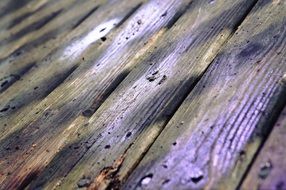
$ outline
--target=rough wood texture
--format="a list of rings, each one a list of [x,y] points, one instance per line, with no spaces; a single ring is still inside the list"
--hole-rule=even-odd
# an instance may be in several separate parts
[[[3,43],[0,47],[0,59],[3,59],[7,57],[11,54],[14,53],[18,54],[17,50],[20,51],[26,43],[30,42],[30,45],[33,41],[33,45],[39,43],[43,43],[47,39],[52,38],[55,33],[59,33],[67,29],[71,29],[73,25],[73,22],[77,23],[76,18],[80,20],[80,16],[84,17],[86,14],[88,12],[94,8],[93,6],[96,0],[85,0],[81,1],[71,0],[74,1],[70,5],[60,9],[54,11],[50,11],[48,15],[43,17],[39,20],[29,25],[20,31],[15,33],[12,37],[7,39],[2,42]],[[66,4],[71,1],[65,0]]]
[[[188,10],[162,38],[158,40],[154,46],[150,51],[150,55],[146,56],[138,67],[134,69],[100,108],[91,118],[86,126],[80,121],[75,122],[70,126],[74,128],[81,124],[82,126],[78,131],[79,135],[75,136],[69,135],[69,144],[73,142],[72,147],[79,147],[76,152],[81,153],[86,142],[91,146],[76,165],[69,173],[62,182],[60,188],[65,189],[76,188],[81,181],[87,178],[91,180],[90,188],[101,189],[116,188],[121,182],[131,171],[157,136],[176,109],[206,68],[210,63],[225,40],[229,37],[254,1],[236,1],[235,4],[224,1],[215,4],[211,4],[207,1],[193,1]],[[58,158],[57,162],[61,159],[66,159],[70,160],[75,159],[78,155],[69,156],[74,150],[68,150]]]
[[[0,142],[1,151],[0,156],[1,160],[7,160],[0,164],[2,174],[1,176],[2,188],[11,188],[20,187],[32,178],[36,174],[43,170],[44,168],[64,144],[65,139],[69,137],[64,135],[67,128],[74,118],[81,115],[88,117],[94,112],[106,97],[126,75],[134,65],[133,59],[139,56],[142,48],[146,47],[148,40],[152,43],[149,39],[156,34],[163,28],[171,25],[174,19],[180,11],[186,7],[189,1],[179,1],[172,0],[164,1],[152,0],[138,9],[126,22],[120,24],[113,36],[112,40],[106,39],[100,55],[97,59],[92,61],[89,66],[83,66],[79,68],[70,76],[66,82],[55,90],[39,104],[16,125],[16,131]],[[54,144],[47,141],[57,137],[55,134],[64,134],[59,140],[47,153],[45,146]],[[73,162],[67,163],[63,176],[73,166]],[[44,159],[36,159],[41,154],[45,154]],[[35,160],[33,165],[30,160]],[[163,14],[168,11],[167,15]],[[56,175],[61,174],[61,171]],[[51,181],[51,185],[54,185]]]
[[[84,18],[95,11],[98,7],[104,3],[104,0],[99,0],[94,2],[90,1],[78,5],[71,2],[71,5],[66,3],[61,5],[55,3],[56,5],[43,10],[37,15],[28,20],[33,20],[35,27],[41,27],[37,30],[28,24],[26,30],[28,33],[19,39],[17,37],[15,41],[8,44],[4,43],[3,47],[7,50],[5,53],[10,56],[3,58],[0,62],[0,93],[7,89],[11,85],[25,74],[34,66],[50,53],[60,46],[68,45],[68,44],[73,38],[81,36],[85,32],[91,29],[93,22],[89,22],[89,28],[86,21],[81,29],[77,28],[72,30],[82,22]],[[12,43],[16,44],[17,51],[9,55],[9,47]],[[64,15],[58,15],[59,18],[51,18],[51,12],[56,13],[61,13]],[[76,14],[70,14],[75,12],[75,8],[83,10]],[[42,18],[41,14],[49,14]],[[65,7],[69,8],[74,7],[66,11]],[[10,53],[15,50],[13,47]],[[85,7],[89,5],[89,9]],[[72,34],[69,33],[73,30]],[[34,35],[35,32],[38,35]]]
[[[285,151],[286,143],[285,139],[286,137],[286,110],[285,108],[279,119],[275,125],[273,130],[258,156],[255,160],[254,164],[251,168],[250,172],[247,175],[245,180],[242,185],[241,189],[246,190],[250,187],[254,190],[281,190],[286,189],[286,180],[285,176],[286,172],[286,149]]]
[[[286,1],[276,0],[85,0],[20,0],[1,0],[0,5],[0,49],[0,189],[159,189],[232,189],[253,186],[260,159],[266,154],[263,148],[260,156],[259,151],[286,103],[286,26]],[[269,176],[260,187],[267,188],[272,175],[280,182],[272,181],[272,187],[283,188],[280,178],[284,176],[274,170],[269,172],[277,163],[275,155],[272,162],[266,163],[261,175]],[[264,149],[269,153],[268,143],[278,134],[276,125]],[[277,122],[284,122],[283,118]]]
[[[125,184],[125,189],[133,189],[137,188],[148,189],[235,189],[239,182],[246,168],[263,139],[263,132],[268,130],[267,127],[271,126],[273,119],[285,104],[285,85],[280,81],[286,70],[285,58],[286,38],[286,22],[284,2],[260,0],[254,9],[245,20],[233,37],[229,40],[226,46],[217,57],[199,82],[187,98],[150,149],[142,161]]]
[[[85,22],[72,32],[65,38],[62,40],[68,40],[59,47],[52,51],[43,61],[39,62],[17,82],[1,94],[0,99],[0,110],[7,109],[7,110],[0,112],[1,132],[0,138],[14,131],[15,127],[14,127],[26,114],[28,112],[62,82],[70,74],[81,64],[85,65],[90,65],[97,56],[101,49],[103,41],[99,39],[105,36],[130,14],[137,7],[143,2],[140,0],[132,0],[127,4],[121,1],[114,1],[98,8],[96,12]],[[118,10],[114,10],[114,6],[121,8]],[[90,25],[94,26],[91,29]]]

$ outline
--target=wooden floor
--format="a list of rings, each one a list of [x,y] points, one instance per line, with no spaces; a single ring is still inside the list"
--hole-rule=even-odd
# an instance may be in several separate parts
[[[286,190],[286,4],[286,0],[0,0],[0,189],[6,190],[19,189],[101,189],[149,189],[186,190],[199,189]]]

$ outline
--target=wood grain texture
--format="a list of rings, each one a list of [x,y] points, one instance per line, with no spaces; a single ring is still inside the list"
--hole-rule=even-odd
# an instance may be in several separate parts
[[[286,71],[285,57],[286,39],[286,22],[284,2],[260,0],[252,11],[210,66],[202,78],[187,98],[136,168],[129,178],[123,189],[235,189],[253,156],[278,113],[285,104],[285,86],[281,81]]]
[[[161,189],[248,189],[252,187],[258,189],[285,189],[283,137],[285,130],[280,125],[285,123],[286,88],[286,1],[278,0],[126,0],[86,0],[82,1],[68,0],[27,0],[19,1],[1,0],[0,5],[0,59],[0,189]],[[274,131],[268,135],[274,125]],[[281,112],[281,118],[276,122]]]
[[[81,1],[81,2],[73,0],[74,2],[64,8],[53,11],[51,10],[48,15],[45,16],[36,22],[29,25],[25,28],[14,34],[11,38],[4,40],[3,44],[0,48],[0,59],[6,58],[13,53],[18,53],[17,50],[19,50],[28,43],[33,43],[33,45],[38,43],[42,43],[48,39],[53,37],[53,35],[60,33],[63,31],[68,30],[72,28],[74,22],[77,23],[76,18],[80,20],[80,16],[84,17],[88,12],[94,8],[93,6],[97,0]],[[65,2],[70,2],[69,0]]]
[[[39,178],[47,178],[56,171],[56,175],[67,169],[66,165],[62,166],[58,164],[63,162],[74,165],[72,169],[60,184],[59,189],[73,189],[78,187],[83,181],[90,180],[90,188],[98,189],[115,188],[113,183],[119,183],[133,168],[156,137],[196,81],[211,61],[225,40],[229,37],[254,1],[238,1],[234,4],[221,1],[213,6],[206,1],[194,1],[184,15],[176,22],[174,26],[159,38],[147,52],[138,62],[142,63],[135,68],[89,120],[78,118],[65,131],[65,148],[58,153],[46,170]],[[51,147],[59,144],[60,138],[50,139]],[[35,182],[31,187],[35,187],[41,182]],[[123,172],[119,176],[115,176],[119,170]],[[198,58],[189,59],[194,56]],[[209,31],[208,28],[215,28]]]
[[[43,171],[45,167],[51,160],[63,147],[69,133],[76,133],[76,129],[69,128],[69,125],[75,118],[81,115],[83,119],[88,118],[99,106],[102,102],[112,91],[117,85],[130,71],[134,65],[134,60],[140,56],[140,50],[152,43],[151,37],[155,35],[165,27],[170,26],[177,15],[190,1],[176,1],[172,0],[164,1],[152,0],[138,9],[133,15],[118,26],[116,32],[109,38],[105,39],[98,58],[79,68],[60,86],[51,93],[16,125],[16,131],[0,142],[1,151],[0,156],[1,161],[0,166],[2,174],[1,177],[1,188],[13,188],[25,186],[38,174]],[[53,187],[56,183],[56,179],[63,177],[72,168],[74,163],[70,162],[63,168],[55,168],[55,176],[50,175],[48,178],[41,178],[43,181],[40,186],[46,186]],[[64,135],[54,141],[47,142],[58,136],[54,134],[61,134]],[[51,145],[53,149],[45,149]],[[167,10],[168,14],[162,17]],[[49,180],[49,184],[45,183]]]
[[[141,0],[132,0],[127,4],[121,1],[114,1],[98,8],[96,12],[90,16],[90,18],[67,36],[66,38],[62,39],[63,43],[62,45],[52,51],[43,61],[39,62],[17,82],[0,95],[0,110],[7,108],[7,110],[0,113],[1,138],[12,132],[15,128],[14,126],[36,105],[54,89],[81,64],[85,65],[90,65],[97,56],[101,52],[102,42],[101,38],[107,35],[112,30],[142,2]],[[113,9],[114,6],[120,8],[119,10]],[[44,48],[43,51],[47,51]]]
[[[100,0],[93,2],[89,9],[84,9],[84,7],[78,6],[74,6],[82,9],[85,14],[78,15],[65,24],[61,30],[62,31],[55,30],[35,40],[29,41],[15,53],[4,59],[0,63],[0,93],[4,91],[11,86],[14,82],[18,80],[32,68],[44,61],[42,60],[45,58],[47,63],[51,58],[51,54],[53,54],[58,50],[59,50],[58,54],[63,52],[60,51],[60,47],[64,48],[64,47],[69,45],[75,38],[79,38],[89,31],[91,31],[94,26],[94,23],[99,22],[94,12],[102,5],[105,3],[105,0]],[[55,3],[55,7],[51,7],[46,11],[53,12],[57,12],[64,7],[62,7]],[[98,18],[103,18],[101,13]],[[68,14],[74,11],[72,10],[66,14]],[[36,14],[36,18],[41,17]],[[91,16],[87,20],[86,16]],[[41,19],[37,21],[41,22]],[[81,27],[78,27],[79,23]],[[70,7],[64,4],[65,6]],[[53,11],[49,10],[52,9]]]
[[[246,174],[246,178],[241,187],[241,189],[246,190],[250,187],[254,190],[282,190],[286,188],[286,180],[285,176],[286,172],[286,153],[285,149],[286,145],[285,139],[286,135],[286,110],[285,108],[280,117],[276,123],[270,135],[259,154],[250,170],[249,174]]]

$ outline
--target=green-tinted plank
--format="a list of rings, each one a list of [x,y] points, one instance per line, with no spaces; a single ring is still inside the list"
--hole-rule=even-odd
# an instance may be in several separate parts
[[[271,125],[275,117],[285,104],[285,99],[280,99],[286,89],[281,80],[286,71],[286,34],[286,8],[281,0],[280,3],[264,0],[260,0],[252,11],[210,66],[202,78],[167,125],[128,180],[124,187],[126,189],[209,189],[235,189],[252,158],[264,137],[263,135]]]
[[[13,54],[6,59],[2,60],[0,66],[0,92],[2,92],[8,88],[12,84],[19,79],[36,64],[39,65],[44,57],[48,60],[51,59],[51,54],[56,51],[61,52],[55,48],[68,46],[74,38],[78,37],[78,38],[88,31],[93,29],[94,23],[99,22],[94,12],[107,0],[99,0],[95,2],[90,1],[91,5],[90,8],[84,9],[90,4],[82,3],[83,7],[75,5],[74,4],[74,8],[79,8],[83,9],[83,12],[72,19],[61,27],[60,32],[56,29],[41,37],[37,39],[33,39],[25,45],[15,54]],[[75,12],[72,10],[67,12],[66,18],[70,19],[68,14]],[[96,17],[96,22],[92,20]],[[86,24],[82,24],[83,21]],[[60,7],[59,5],[55,7]],[[72,29],[77,28],[74,30]],[[47,57],[45,56],[50,55]]]
[[[97,58],[79,68],[60,86],[51,93],[15,126],[16,131],[0,142],[0,159],[5,161],[0,163],[1,173],[1,187],[8,188],[19,187],[24,182],[36,173],[41,172],[64,144],[63,144],[67,137],[67,131],[76,133],[76,129],[69,128],[69,124],[78,116],[83,115],[85,119],[90,116],[99,106],[102,102],[113,90],[117,85],[130,71],[135,64],[134,60],[140,56],[141,50],[147,47],[152,43],[152,36],[156,36],[159,31],[164,30],[163,28],[171,25],[179,12],[183,10],[190,1],[188,0],[179,1],[171,0],[164,1],[152,0],[138,9],[131,17],[124,22],[119,23],[116,31],[110,36],[107,39],[103,38],[103,47],[96,54],[101,55]],[[68,161],[64,168],[56,168],[45,178],[41,178],[44,182],[40,184],[51,186],[55,185],[54,181],[59,177],[64,176],[72,167],[74,163]],[[46,152],[46,148],[53,144],[53,148]],[[56,142],[56,146],[51,140],[57,136]],[[48,180],[51,184],[45,184]],[[89,49],[91,54],[93,49]]]
[[[0,95],[0,110],[4,110],[0,114],[0,128],[1,132],[0,137],[1,138],[14,131],[17,123],[23,117],[36,105],[64,80],[78,65],[82,63],[86,64],[97,56],[102,43],[97,41],[111,30],[131,12],[137,6],[141,3],[141,0],[134,0],[127,4],[121,1],[114,1],[98,8],[85,22],[63,39],[63,45],[52,51],[52,53],[43,60],[38,62],[35,66],[18,81],[4,92]],[[113,8],[114,6],[119,7],[120,11]],[[85,52],[87,48],[89,51]]]

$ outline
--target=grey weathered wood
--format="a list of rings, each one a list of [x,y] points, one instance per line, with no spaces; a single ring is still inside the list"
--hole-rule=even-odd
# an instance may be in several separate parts
[[[68,5],[73,3],[73,1],[68,2],[68,1],[63,0],[57,1],[53,0],[51,1],[43,0],[37,1],[33,0],[35,1],[31,1],[27,4],[21,8],[16,10],[5,16],[0,20],[0,28],[1,26],[0,35],[1,42],[2,44],[6,37],[7,38],[14,35],[15,33],[36,22],[48,15],[53,11],[55,11],[63,8]],[[11,2],[6,4],[6,6],[8,5],[12,7],[13,6],[17,5],[17,2],[13,1]],[[23,21],[21,22],[15,23],[15,21],[19,20],[19,19]]]
[[[44,57],[48,60],[51,58],[46,56],[56,51],[57,48],[62,47],[69,44],[74,38],[78,38],[88,31],[92,29],[94,21],[90,19],[94,18],[98,7],[104,4],[106,0],[99,0],[94,2],[90,1],[81,4],[81,6],[65,4],[60,4],[51,2],[55,7],[49,7],[43,11],[42,10],[40,15],[33,15],[37,18],[42,18],[41,16],[47,14],[51,15],[51,12],[57,12],[62,9],[68,9],[71,5],[75,8],[66,11],[65,17],[61,15],[59,20],[62,22],[65,21],[65,24],[61,27],[60,31],[56,30],[49,32],[41,37],[39,38],[33,38],[26,42],[25,46],[18,50],[19,54],[17,53],[12,55],[0,62],[0,93],[5,90],[11,85],[25,74],[34,66],[41,63]],[[92,14],[91,18],[80,25],[81,27],[74,29],[88,14]],[[81,9],[82,13],[74,15],[75,9]],[[55,25],[51,25],[46,27],[48,28]],[[41,22],[41,19],[37,20],[37,22]],[[57,20],[54,20],[55,24],[57,24]],[[68,1],[72,4],[74,2]],[[90,6],[87,9],[86,6]]]
[[[15,40],[11,40],[7,39],[7,44],[4,39],[4,45],[0,46],[0,59],[4,59],[22,47],[26,44],[31,42],[42,38],[42,42],[44,42],[46,38],[51,38],[53,33],[59,33],[64,30],[68,28],[68,29],[72,28],[73,21],[77,19],[81,16],[85,16],[87,12],[88,12],[94,8],[93,6],[97,0],[91,0],[77,1],[73,0],[74,2],[69,5],[70,1],[64,0],[65,4],[61,5],[66,8],[59,9],[56,11],[50,11],[47,16],[42,17],[44,23],[40,23],[41,28],[36,28],[24,35],[20,35],[20,37]],[[21,29],[20,32],[24,32]]]
[[[216,58],[201,79],[152,146],[126,183],[124,189],[180,189],[235,189],[252,158],[264,137],[262,133],[271,127],[273,119],[285,104],[285,86],[281,81],[286,71],[286,34],[286,7],[283,1],[276,1],[260,0],[232,38],[228,42],[226,46]]]
[[[11,22],[16,19],[23,16],[28,13],[32,13],[34,11],[47,4],[48,0],[26,0],[20,1],[2,0],[0,3],[0,18],[1,16],[0,25],[0,32],[6,31],[10,26]]]
[[[149,147],[168,120],[199,77],[210,63],[223,43],[227,40],[245,14],[255,1],[238,1],[234,3],[224,1],[214,4],[210,4],[206,1],[194,1],[181,19],[154,44],[138,62],[143,62],[134,69],[108,99],[89,120],[79,117],[68,126],[61,138],[56,137],[49,140],[49,149],[63,141],[65,145],[35,182],[31,184],[31,188],[35,188],[38,184],[42,184],[42,179],[56,179],[55,183],[61,180],[67,171],[72,170],[60,183],[59,189],[67,189],[76,188],[84,176],[94,182],[90,188],[105,189],[111,182],[111,185],[126,177],[143,155],[144,151]],[[30,160],[29,164],[37,163],[45,154],[41,154]],[[114,176],[119,170],[123,172],[118,177]],[[68,165],[58,164],[63,162]],[[86,154],[87,148],[90,148]]]
[[[98,8],[96,12],[77,29],[70,33],[67,37],[63,39],[63,45],[56,49],[47,57],[41,62],[37,63],[37,65],[22,77],[22,78],[0,95],[0,110],[7,108],[7,110],[0,113],[0,132],[1,130],[0,138],[1,138],[14,131],[15,127],[14,127],[26,114],[55,88],[80,64],[86,65],[93,61],[99,53],[102,46],[101,37],[103,37],[119,23],[143,1],[140,0],[134,0],[127,3],[120,1],[114,1]],[[118,6],[119,10],[113,8]]]
[[[147,47],[152,43],[151,37],[158,35],[158,31],[164,31],[164,27],[171,26],[173,20],[180,11],[191,1],[187,0],[180,1],[170,0],[163,1],[153,0],[143,6],[125,22],[118,26],[118,30],[103,43],[102,52],[98,59],[91,61],[88,67],[84,66],[79,68],[60,86],[56,89],[20,121],[15,127],[18,130],[0,142],[0,159],[5,161],[0,164],[2,174],[0,178],[1,182],[1,188],[14,188],[22,185],[33,178],[34,174],[43,170],[45,165],[54,157],[58,150],[57,149],[62,147],[66,136],[61,136],[59,143],[46,142],[61,134],[65,134],[69,128],[69,124],[78,116],[82,113],[85,117],[89,117],[98,107],[106,97],[129,72],[135,64],[134,60],[140,57],[142,48]],[[49,152],[44,159],[37,156],[47,153],[46,147],[53,144],[53,148]],[[67,172],[71,165],[67,165],[63,173]],[[30,160],[35,160],[34,165]],[[54,185],[51,180],[50,185]],[[149,39],[149,44],[146,44]]]
[[[286,144],[285,140],[286,136],[286,109],[284,109],[279,119],[276,123],[273,130],[270,135],[262,149],[259,153],[257,158],[255,160],[254,164],[251,168],[250,172],[246,174],[246,178],[241,187],[241,189],[246,190],[250,187],[254,190],[268,190],[273,189],[282,190],[286,188],[286,180],[285,176],[286,172],[286,149],[285,151]]]

